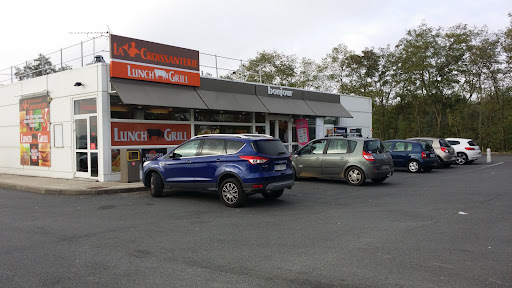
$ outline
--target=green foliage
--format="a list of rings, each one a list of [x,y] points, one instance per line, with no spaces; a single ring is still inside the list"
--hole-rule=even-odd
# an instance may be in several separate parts
[[[44,75],[52,74],[53,73],[71,69],[71,66],[67,65],[64,65],[58,69],[54,67],[54,66],[50,60],[50,56],[49,58],[42,54],[39,54],[37,58],[32,61],[27,63],[23,68],[15,67],[16,73],[15,71],[15,76],[18,80],[22,80],[37,77]]]
[[[460,24],[446,28],[429,26],[425,23],[407,31],[394,48],[367,48],[359,53],[350,50],[343,44],[336,46],[318,63],[310,59],[299,59],[294,55],[287,55],[276,52],[261,52],[238,70],[231,78],[254,82],[357,95],[371,98],[373,105],[373,136],[385,139],[395,139],[419,136],[472,138],[483,148],[489,147],[495,151],[512,151],[512,14],[509,14],[510,24],[505,31],[492,32],[485,28],[470,28],[466,25]]]

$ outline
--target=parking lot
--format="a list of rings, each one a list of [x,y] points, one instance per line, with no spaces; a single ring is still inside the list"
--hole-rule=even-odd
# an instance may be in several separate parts
[[[259,195],[250,196],[245,208],[226,208],[213,193],[170,192],[161,198],[153,198],[147,193],[136,193],[88,196],[53,196],[0,189],[0,287],[413,287],[512,287],[512,155],[494,156],[492,163],[486,163],[484,158],[472,164],[414,174],[399,170],[382,184],[367,182],[366,186],[354,187],[344,182],[309,179],[299,181],[278,200],[270,201]]]

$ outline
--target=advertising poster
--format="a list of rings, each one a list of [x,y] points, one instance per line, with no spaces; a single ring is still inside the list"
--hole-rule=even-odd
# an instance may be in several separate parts
[[[24,165],[50,167],[51,163],[50,154],[50,111],[49,107],[48,96],[43,96],[31,98],[20,99],[19,111],[20,129],[20,164]]]
[[[325,124],[324,126],[325,132],[324,130],[324,134],[328,136],[332,136],[334,133],[334,125],[332,124]]]
[[[159,157],[161,157],[167,154],[167,148],[156,148],[154,149],[142,149],[142,159],[141,164],[142,164],[147,161],[150,161]]]
[[[111,152],[112,170],[112,172],[120,172],[120,149],[112,149]]]
[[[296,119],[295,122],[296,127],[297,141],[300,145],[304,145],[309,142],[310,138],[309,137],[309,133],[307,119]]]
[[[335,126],[334,129],[334,134],[338,135],[342,135],[347,134],[347,127],[343,127]]]

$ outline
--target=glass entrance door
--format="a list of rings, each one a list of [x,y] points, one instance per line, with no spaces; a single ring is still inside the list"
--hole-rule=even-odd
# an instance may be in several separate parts
[[[76,171],[75,176],[89,178],[94,177],[98,177],[98,152],[97,129],[97,116],[80,116],[75,118],[75,159]]]
[[[268,115],[269,125],[269,135],[280,139],[284,144],[288,151],[291,151],[291,116],[272,115]]]

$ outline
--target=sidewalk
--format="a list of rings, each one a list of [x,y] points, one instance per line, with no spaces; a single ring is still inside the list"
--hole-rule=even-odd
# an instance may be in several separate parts
[[[113,182],[97,182],[86,179],[64,179],[40,177],[16,175],[4,174],[0,174],[0,188],[2,188],[31,192],[43,194],[60,195],[93,195],[119,193],[138,192],[147,191],[142,182],[129,183]]]

